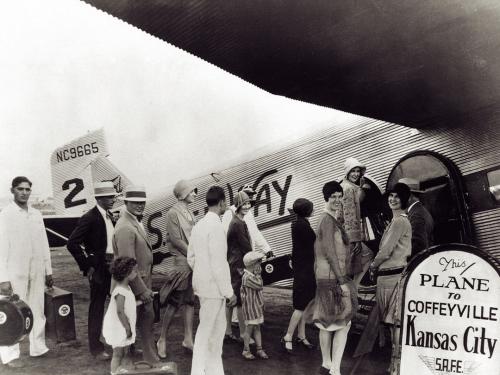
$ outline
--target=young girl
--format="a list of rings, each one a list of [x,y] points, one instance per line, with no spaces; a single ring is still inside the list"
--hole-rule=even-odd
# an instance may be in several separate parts
[[[243,262],[245,267],[242,279],[241,292],[241,296],[243,316],[246,326],[244,337],[244,349],[241,355],[248,360],[252,360],[256,357],[250,352],[250,339],[253,335],[256,345],[256,356],[262,359],[270,358],[262,348],[262,341],[260,327],[264,320],[263,313],[263,281],[261,275],[261,262],[265,255],[259,252],[251,251],[244,255]]]
[[[111,374],[117,374],[127,372],[125,368],[129,346],[135,342],[136,308],[136,301],[133,293],[129,286],[129,281],[135,278],[137,275],[136,267],[137,263],[135,259],[128,257],[118,257],[113,262],[110,269],[115,285],[112,291],[109,305],[104,318],[103,325],[103,336],[107,344],[113,346],[113,355],[111,363]]]

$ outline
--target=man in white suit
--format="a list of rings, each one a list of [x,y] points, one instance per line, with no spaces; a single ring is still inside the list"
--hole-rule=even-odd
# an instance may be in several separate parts
[[[49,350],[45,343],[44,288],[46,284],[49,288],[53,286],[50,252],[48,241],[41,213],[28,205],[32,184],[28,178],[20,176],[13,179],[11,189],[13,196],[13,201],[0,212],[0,294],[9,296],[15,293],[30,306],[34,318],[32,330],[29,335],[30,346],[29,351],[31,356],[35,357],[44,355]],[[0,347],[0,356],[3,364],[12,368],[23,367],[23,363],[19,360],[20,354],[19,343],[11,346]]]
[[[208,191],[206,197],[209,212],[193,228],[188,249],[187,259],[188,263],[193,270],[193,289],[200,301],[200,322],[196,333],[193,352],[191,375],[224,375],[222,360],[222,348],[226,323],[225,314],[226,299],[228,305],[234,306],[236,299],[231,284],[229,266],[227,259],[227,245],[226,236],[219,216],[224,213],[226,206],[224,190],[218,186],[212,186]]]

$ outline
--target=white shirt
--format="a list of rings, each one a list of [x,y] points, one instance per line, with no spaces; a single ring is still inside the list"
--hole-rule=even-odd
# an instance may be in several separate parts
[[[51,275],[52,273],[50,253],[47,236],[44,225],[41,213],[37,210],[31,207],[25,210],[18,206],[15,202],[12,202],[0,212],[0,282],[10,281],[11,283],[18,281],[28,284],[28,279],[32,278],[34,274]]]
[[[253,212],[253,208],[244,216],[244,220],[247,226],[251,240],[252,250],[261,252],[265,254],[271,250],[269,245],[260,231],[257,226]],[[223,227],[226,235],[228,230],[230,223],[236,211],[236,208],[233,204],[224,214],[222,220]]]
[[[193,228],[189,242],[187,258],[188,263],[193,270],[193,275],[192,282],[194,291],[199,297],[224,299],[229,298],[233,295],[233,290],[231,284],[229,265],[227,261],[227,239],[219,216],[212,212],[208,212]]]
[[[107,213],[98,203],[96,206],[99,211],[101,214],[105,222],[106,227],[107,241],[106,254],[113,254],[113,248],[112,244],[113,238],[114,228],[113,223],[110,217],[108,217]]]

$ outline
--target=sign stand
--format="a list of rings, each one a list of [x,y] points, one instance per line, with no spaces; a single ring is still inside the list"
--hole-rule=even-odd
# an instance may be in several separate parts
[[[500,374],[500,274],[498,263],[487,254],[473,246],[460,244],[449,244],[434,247],[421,254],[408,265],[403,287],[402,302],[401,336],[400,341],[401,353],[400,374],[409,375],[448,375],[465,374],[469,375]]]

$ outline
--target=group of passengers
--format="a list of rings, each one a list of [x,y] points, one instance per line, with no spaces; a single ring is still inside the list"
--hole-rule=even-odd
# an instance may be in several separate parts
[[[192,374],[222,373],[222,342],[243,343],[242,357],[247,360],[269,358],[263,347],[260,327],[263,322],[263,283],[261,275],[261,262],[274,255],[255,222],[252,207],[255,191],[251,185],[242,186],[234,198],[234,204],[227,208],[224,190],[217,186],[210,187],[206,196],[208,212],[197,224],[189,206],[195,201],[197,190],[189,181],[181,180],[173,187],[177,202],[166,214],[168,256],[162,261],[163,285],[159,293],[164,312],[159,340],[155,342],[153,333],[152,248],[141,220],[146,200],[145,188],[138,186],[128,186],[123,193],[124,209],[117,222],[110,212],[118,194],[111,182],[96,183],[93,190],[97,205],[82,217],[69,239],[67,247],[90,282],[90,299],[88,328],[89,350],[97,359],[106,360],[110,358],[101,340],[101,333],[108,345],[113,345],[112,373],[127,373],[128,354],[134,347],[136,322],[141,338],[144,361],[161,367],[160,359],[167,357],[167,340],[169,328],[175,313],[182,308],[184,324],[182,347],[193,354]],[[294,343],[308,349],[315,348],[306,336],[305,325],[310,321],[318,327],[322,361],[319,373],[338,375],[351,321],[357,309],[358,289],[367,269],[377,284],[376,299],[380,322],[390,325],[393,347],[390,373],[398,374],[399,310],[399,280],[409,258],[432,244],[433,219],[417,197],[418,182],[408,178],[402,179],[386,192],[386,202],[392,213],[392,219],[381,236],[378,249],[371,249],[366,245],[373,235],[369,222],[363,215],[363,202],[374,187],[365,176],[366,167],[354,158],[347,158],[344,167],[345,175],[341,182],[327,182],[322,189],[325,205],[316,229],[312,229],[308,219],[313,213],[313,202],[303,197],[293,203],[294,219],[292,223],[293,312],[286,333],[281,339],[282,348],[291,355],[295,352]],[[200,303],[200,324],[193,340],[193,323],[196,294]],[[232,322],[237,319],[240,333],[233,335]],[[110,292],[112,299],[104,315],[106,299]],[[298,326],[295,342],[292,335]],[[252,344],[256,345],[255,353],[251,349]]]
[[[308,349],[314,348],[305,335],[305,323],[311,320],[319,329],[319,340],[322,356],[322,364],[318,373],[339,375],[341,362],[352,318],[357,308],[357,291],[364,275],[368,269],[371,280],[377,283],[376,299],[380,322],[390,327],[393,347],[388,374],[399,374],[399,357],[400,291],[398,287],[402,272],[411,256],[432,245],[433,220],[431,216],[417,197],[418,181],[408,178],[403,178],[386,192],[385,199],[392,213],[392,219],[386,227],[380,240],[376,257],[365,242],[369,240],[370,234],[366,227],[368,219],[361,216],[363,201],[373,187],[364,178],[366,167],[354,158],[347,158],[344,167],[345,176],[340,183],[334,181],[324,184],[322,192],[326,203],[315,232],[311,227],[307,218],[313,214],[313,203],[304,198],[297,199],[292,206],[297,218],[292,224],[292,265],[294,274],[293,291],[293,313],[286,333],[280,342],[288,353],[293,354],[293,334],[298,325],[296,343]]]

